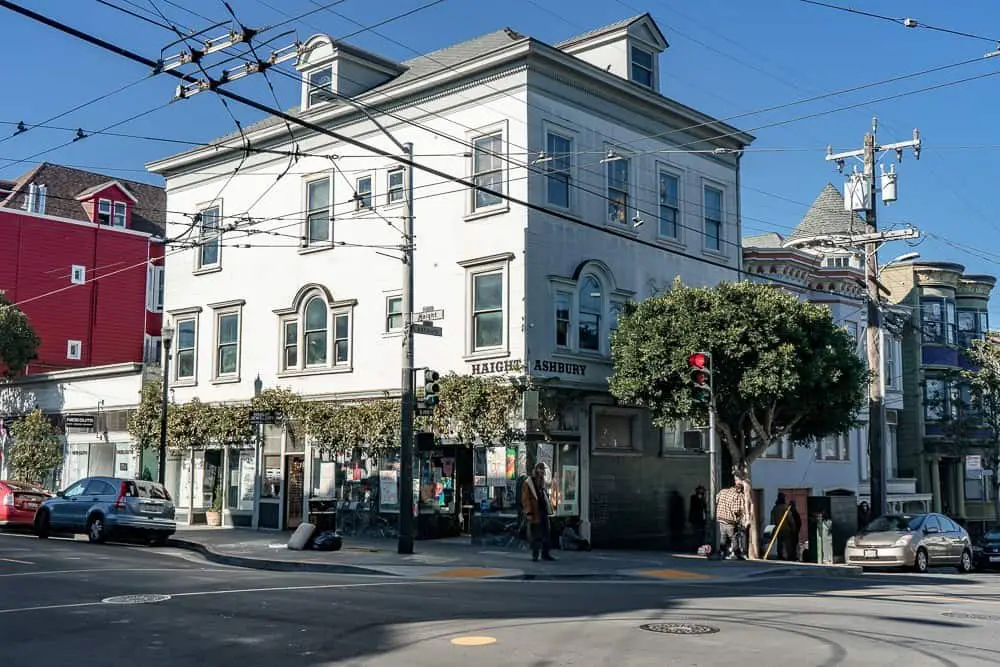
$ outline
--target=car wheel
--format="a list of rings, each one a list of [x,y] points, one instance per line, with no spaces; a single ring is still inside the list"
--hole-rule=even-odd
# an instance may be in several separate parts
[[[971,552],[965,549],[962,554],[958,570],[962,574],[968,574],[974,571],[975,567]]]
[[[929,558],[925,549],[919,548],[916,553],[914,563],[914,570],[919,573],[926,573],[929,568]]]
[[[87,533],[88,539],[91,543],[98,544],[105,542],[107,538],[105,524],[102,516],[98,515],[94,515],[88,520],[87,527]]]
[[[35,534],[39,539],[47,539],[50,534],[50,520],[48,511],[38,511],[35,517],[33,526]]]

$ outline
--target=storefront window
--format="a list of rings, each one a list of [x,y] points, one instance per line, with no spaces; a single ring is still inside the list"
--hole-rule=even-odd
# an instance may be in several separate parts
[[[474,452],[474,503],[484,512],[496,512],[510,514],[517,513],[517,481],[520,476],[528,473],[526,461],[527,448],[524,443],[505,447],[500,446],[477,448]]]
[[[281,455],[265,455],[263,459],[263,484],[261,498],[267,498],[276,499],[280,497],[282,484],[281,461]]]
[[[553,516],[574,516],[579,514],[579,445],[570,443],[557,443],[553,446],[554,460],[552,467],[552,479],[550,489],[550,498],[553,509]]]
[[[252,511],[253,507],[255,466],[253,450],[245,450],[229,449],[228,453],[229,459],[229,473],[227,505],[229,509],[241,511]]]

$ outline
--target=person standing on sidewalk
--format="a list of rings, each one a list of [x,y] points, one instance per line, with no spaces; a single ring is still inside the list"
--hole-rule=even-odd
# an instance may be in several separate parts
[[[695,548],[699,547],[706,541],[706,527],[708,518],[707,514],[706,491],[704,487],[699,485],[691,496],[689,503],[689,513],[688,520],[691,526],[695,542]]]
[[[521,501],[524,514],[526,518],[529,535],[532,547],[532,556],[534,561],[538,561],[540,553],[542,559],[548,561],[556,560],[550,553],[551,546],[550,525],[550,510],[549,497],[546,484],[548,470],[545,463],[537,463],[531,476],[525,479],[522,485]]]
[[[742,558],[741,546],[742,542],[741,536],[743,528],[745,503],[743,487],[738,479],[734,486],[720,490],[716,498],[716,519],[718,526],[720,538],[720,556],[727,558]]]

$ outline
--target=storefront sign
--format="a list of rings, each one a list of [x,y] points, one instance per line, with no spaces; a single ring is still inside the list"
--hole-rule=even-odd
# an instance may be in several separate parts
[[[523,365],[521,360],[505,360],[501,361],[477,363],[471,364],[470,371],[470,375],[485,375],[495,373],[503,373],[518,372],[522,370]]]
[[[552,373],[564,375],[579,376],[586,376],[587,364],[560,362],[549,360],[534,360],[533,370],[537,372]]]
[[[74,428],[94,429],[96,423],[95,416],[91,415],[76,415],[70,414],[64,416],[64,423],[65,427]]]

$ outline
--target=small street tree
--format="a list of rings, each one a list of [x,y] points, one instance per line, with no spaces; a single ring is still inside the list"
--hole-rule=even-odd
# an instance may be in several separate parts
[[[10,434],[13,439],[13,444],[9,449],[9,467],[13,478],[32,483],[39,484],[43,483],[52,470],[63,462],[63,447],[55,427],[41,411],[37,408],[10,425]]]
[[[2,291],[0,291],[0,366],[6,375],[12,376],[22,372],[30,361],[36,358],[38,348],[41,342],[23,311],[7,299]]]
[[[658,427],[668,427],[681,420],[706,424],[709,406],[702,391],[693,388],[687,356],[695,352],[711,353],[717,433],[729,453],[746,489],[750,489],[750,465],[770,446],[786,437],[795,444],[811,444],[826,436],[844,433],[854,425],[867,388],[868,374],[851,336],[834,322],[828,309],[798,300],[794,295],[767,285],[748,282],[722,284],[713,288],[689,288],[677,281],[669,292],[626,307],[612,341],[614,372],[609,384],[612,394],[622,402],[647,407]],[[757,557],[757,532],[750,530],[750,557]],[[748,508],[752,526],[757,511],[748,492]]]
[[[962,371],[963,379],[968,382],[973,411],[978,427],[988,433],[996,454],[992,457],[995,463],[994,484],[1000,483],[1000,340],[991,337],[984,340],[973,340],[971,348],[964,353],[973,368]],[[1000,500],[995,492],[997,508],[997,516],[1000,516]],[[994,490],[1000,493],[1000,486],[996,486]]]

